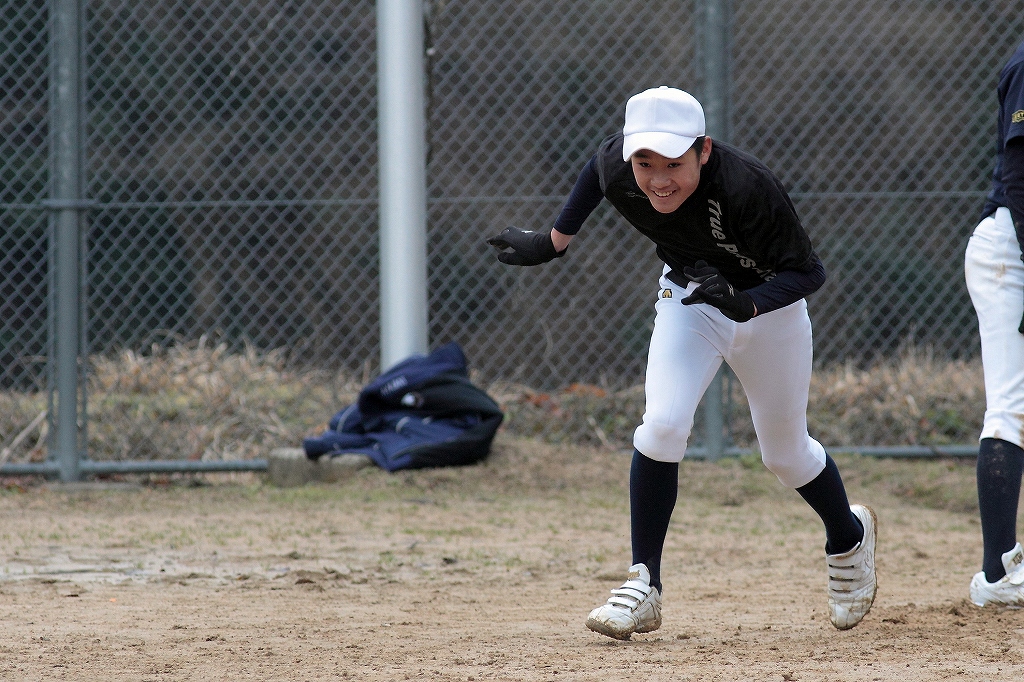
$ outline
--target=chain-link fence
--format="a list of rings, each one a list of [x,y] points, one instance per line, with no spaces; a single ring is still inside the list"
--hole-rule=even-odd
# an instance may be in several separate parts
[[[378,343],[375,9],[372,0],[90,0],[83,8],[84,190],[93,207],[83,213],[88,352],[101,355],[215,336],[231,348],[284,349],[289,362],[363,375],[377,371]],[[483,240],[507,225],[546,229],[598,141],[620,127],[625,98],[642,89],[664,83],[703,93],[698,2],[578,0],[497,0],[469,3],[427,1],[429,333],[432,345],[456,339],[467,351],[476,379],[550,389],[576,382],[623,389],[642,382],[658,264],[652,247],[604,205],[591,218],[566,259],[543,268],[510,270],[496,262]],[[768,162],[788,187],[831,277],[810,300],[818,365],[842,361],[865,365],[908,345],[929,346],[945,358],[977,355],[976,324],[962,279],[962,251],[979,213],[992,165],[997,71],[1024,34],[1024,16],[1014,4],[990,0],[813,2],[732,0],[730,141]],[[52,261],[47,217],[51,48],[48,0],[9,0],[0,6],[0,389],[14,401],[48,386]],[[0,417],[0,446],[24,431],[28,421]]]

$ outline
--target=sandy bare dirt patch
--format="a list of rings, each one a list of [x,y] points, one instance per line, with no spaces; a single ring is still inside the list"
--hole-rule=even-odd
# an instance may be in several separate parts
[[[967,585],[980,560],[980,530],[968,495],[974,480],[971,463],[880,462],[839,457],[854,500],[871,504],[879,515],[879,597],[866,620],[852,631],[836,632],[826,618],[823,531],[810,509],[755,462],[685,463],[664,563],[665,603],[663,628],[621,643],[590,632],[583,625],[586,614],[622,581],[629,562],[627,478],[629,454],[499,439],[491,460],[478,467],[390,474],[371,468],[342,484],[281,490],[242,476],[211,478],[202,486],[111,483],[102,486],[10,485],[0,497],[0,679],[11,680],[695,680],[1003,680],[1024,674],[1024,612],[979,610],[967,602]]]

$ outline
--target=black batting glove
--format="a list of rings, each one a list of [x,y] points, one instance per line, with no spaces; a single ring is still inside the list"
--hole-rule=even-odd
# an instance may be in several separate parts
[[[694,267],[683,267],[683,274],[690,280],[698,284],[698,288],[680,302],[685,305],[703,302],[718,308],[728,318],[737,322],[746,322],[755,316],[756,311],[753,299],[745,292],[736,290],[717,269],[702,260],[695,262]]]
[[[528,231],[513,227],[507,227],[498,236],[487,239],[487,243],[499,249],[497,256],[500,261],[506,264],[522,266],[532,266],[542,264],[563,256],[567,249],[560,252],[556,252],[549,232],[540,232]]]

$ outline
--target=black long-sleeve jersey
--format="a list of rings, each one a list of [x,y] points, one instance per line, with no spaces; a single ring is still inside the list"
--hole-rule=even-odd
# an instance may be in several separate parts
[[[777,177],[761,161],[725,143],[714,142],[709,160],[703,167],[696,191],[671,215],[657,212],[637,184],[629,161],[622,161],[622,133],[606,138],[581,174],[553,228],[564,234],[576,234],[589,214],[605,197],[631,225],[654,242],[660,259],[676,271],[702,260],[717,268],[731,284],[751,295],[760,314],[783,307],[819,289],[826,274],[790,199]]]
[[[1024,250],[1024,44],[1021,44],[1001,71],[997,91],[999,106],[997,129],[996,161],[992,178],[992,187],[982,212],[983,218],[992,214],[1000,207],[1009,207],[1022,250]]]

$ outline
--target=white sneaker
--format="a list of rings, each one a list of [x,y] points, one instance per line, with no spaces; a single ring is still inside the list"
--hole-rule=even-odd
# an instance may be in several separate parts
[[[874,556],[876,540],[877,517],[869,507],[857,504],[851,506],[851,510],[860,521],[864,529],[864,535],[861,541],[852,549],[842,554],[826,556],[829,576],[828,591],[828,605],[831,622],[837,629],[844,630],[852,628],[860,622],[870,609],[875,598],[877,587]]]
[[[1018,607],[1024,606],[1024,551],[1018,542],[1015,547],[1002,555],[1002,563],[1006,572],[1005,576],[993,583],[987,582],[984,572],[977,573],[973,578],[970,585],[970,596],[973,603],[981,608],[987,605]]]
[[[650,574],[645,564],[635,564],[629,568],[627,580],[621,587],[610,591],[612,595],[606,603],[592,610],[586,622],[586,626],[593,631],[621,640],[628,640],[633,632],[644,633],[656,630],[662,625],[661,608],[662,599],[660,592],[650,585]]]

